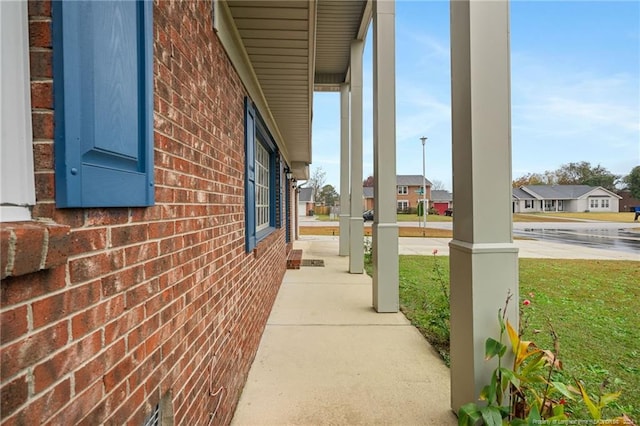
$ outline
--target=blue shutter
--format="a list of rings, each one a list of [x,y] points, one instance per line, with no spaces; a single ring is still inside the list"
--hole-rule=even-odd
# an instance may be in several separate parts
[[[56,181],[56,202],[58,207],[93,207],[146,206],[154,204],[153,157],[153,57],[152,2],[143,1],[54,1],[53,6],[54,85]]]
[[[245,176],[245,200],[246,240],[246,249],[248,253],[256,246],[255,189],[255,110],[249,98],[245,98],[245,167],[246,171]]]

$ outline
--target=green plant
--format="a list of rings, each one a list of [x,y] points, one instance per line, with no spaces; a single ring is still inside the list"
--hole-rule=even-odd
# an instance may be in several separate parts
[[[372,261],[373,247],[371,237],[369,236],[365,236],[364,239],[364,262],[367,263],[373,262]]]
[[[599,395],[594,402],[585,390],[582,382],[576,381],[577,388],[556,379],[556,373],[563,369],[559,356],[559,339],[553,327],[549,324],[554,350],[539,349],[533,342],[522,339],[523,327],[517,332],[506,318],[507,307],[512,296],[508,293],[504,308],[498,311],[498,320],[500,328],[499,340],[488,337],[485,344],[485,355],[487,360],[497,357],[497,367],[492,373],[490,383],[484,387],[480,394],[481,405],[473,402],[463,405],[458,412],[459,425],[473,426],[478,424],[493,425],[525,425],[568,421],[569,417],[565,410],[566,399],[573,399],[577,394],[581,397],[596,424],[602,419],[602,409],[617,399],[621,392],[604,393],[605,385],[601,387]],[[508,336],[513,354],[513,365],[510,369],[503,365],[503,358],[507,351],[507,347],[503,342],[504,334]],[[629,418],[625,416],[615,419],[622,424],[632,424]],[[523,306],[528,307],[531,303],[528,299],[523,302]],[[521,317],[527,318],[524,312]]]

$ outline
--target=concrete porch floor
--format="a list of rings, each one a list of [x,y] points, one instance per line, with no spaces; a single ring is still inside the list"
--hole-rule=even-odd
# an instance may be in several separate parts
[[[449,370],[435,351],[402,314],[377,314],[372,307],[372,281],[369,275],[348,275],[348,258],[337,256],[337,241],[303,236],[294,246],[305,251],[302,259],[324,259],[325,267],[304,267],[286,272],[231,425],[436,425],[443,426],[458,424],[450,408],[450,385]]]

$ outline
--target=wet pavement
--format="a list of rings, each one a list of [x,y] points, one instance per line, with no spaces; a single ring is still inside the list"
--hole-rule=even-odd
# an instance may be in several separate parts
[[[547,228],[534,228],[514,229],[514,236],[524,237],[542,241],[560,242],[566,244],[579,245],[583,247],[587,247],[620,251],[638,254],[638,258],[640,261],[640,233],[631,229],[618,228],[584,227],[573,229],[559,228],[555,227],[551,228],[547,224]]]
[[[521,237],[543,242],[558,243],[602,250],[612,250],[638,256],[636,260],[640,260],[640,222],[631,222],[627,223],[611,222],[580,221],[576,222],[513,222],[513,237]],[[310,218],[301,218],[300,226],[339,226],[338,222],[332,221],[328,222],[315,220],[315,216]],[[452,222],[427,222],[427,228],[452,229]],[[424,225],[419,222],[398,222],[399,226],[414,227],[420,227]],[[364,226],[371,226],[372,222],[366,222]]]

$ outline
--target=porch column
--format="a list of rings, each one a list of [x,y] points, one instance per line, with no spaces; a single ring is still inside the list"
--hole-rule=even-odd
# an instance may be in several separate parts
[[[350,203],[349,197],[350,195],[350,170],[349,163],[350,159],[349,152],[349,84],[342,84],[340,92],[341,141],[340,156],[340,190],[339,239],[339,256],[345,256],[349,255],[349,245]]]
[[[518,251],[512,240],[510,111],[509,7],[508,0],[492,1],[457,0],[451,2],[453,185],[454,203],[456,210],[453,225],[453,239],[450,243],[451,311],[451,405],[456,412],[462,404],[476,401],[483,386],[489,383],[490,374],[496,365],[495,361],[484,361],[484,343],[487,337],[499,337],[498,310],[503,307],[509,290],[513,295],[508,311],[508,316],[513,324],[517,324],[518,306]]]
[[[395,0],[374,0],[373,5],[373,104],[374,108],[373,125],[374,161],[374,209],[375,213],[373,229],[373,305],[377,312],[397,312],[399,307],[398,230],[396,211],[396,151],[395,116]]]
[[[364,223],[362,215],[363,211],[362,207],[363,193],[362,179],[363,171],[363,111],[363,93],[362,89],[363,73],[363,57],[364,41],[355,39],[351,43],[351,69],[350,73],[351,89],[351,172],[350,230],[349,273],[364,273],[364,231],[363,227]]]

